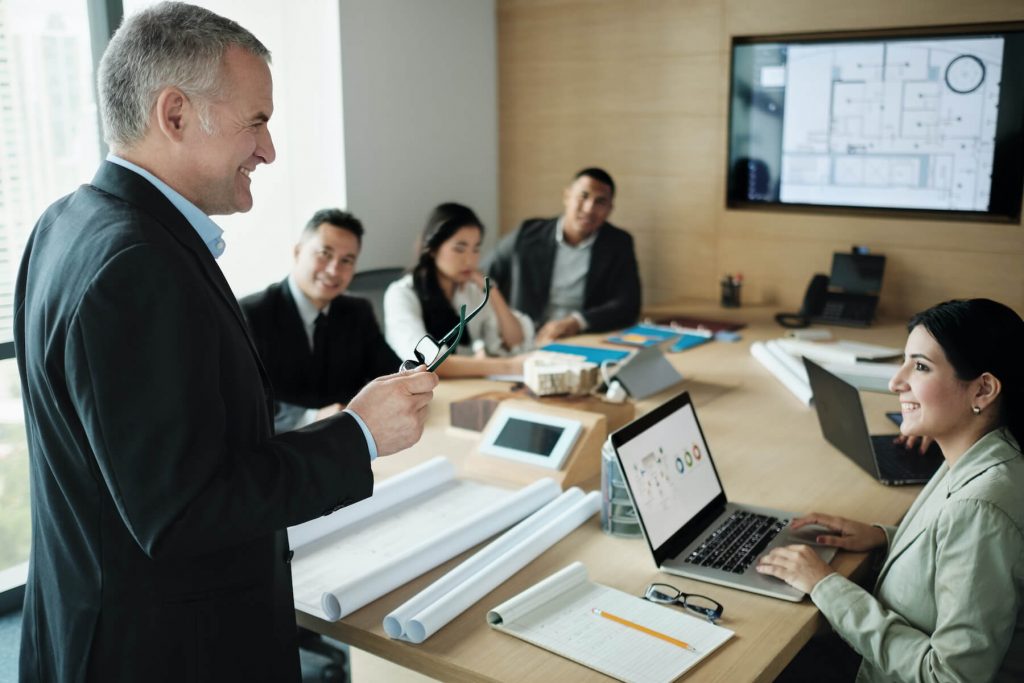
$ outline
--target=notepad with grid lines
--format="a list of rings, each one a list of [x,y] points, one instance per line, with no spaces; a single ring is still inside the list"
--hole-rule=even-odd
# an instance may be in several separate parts
[[[732,631],[690,616],[677,608],[656,604],[600,584],[589,581],[585,567],[576,562],[490,611],[487,617],[492,627],[619,680],[640,683],[669,683],[693,667],[733,636]],[[600,617],[595,610],[619,617],[615,620]],[[678,645],[679,640],[692,647],[692,651]]]

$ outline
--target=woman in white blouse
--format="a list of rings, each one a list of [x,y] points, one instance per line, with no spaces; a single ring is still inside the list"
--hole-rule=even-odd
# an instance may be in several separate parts
[[[409,273],[389,286],[384,297],[385,334],[388,342],[397,355],[404,359],[414,359],[413,349],[425,334],[439,340],[459,322],[458,310],[463,303],[469,312],[483,300],[483,275],[478,271],[484,227],[472,209],[456,203],[443,203],[433,210],[421,235],[418,262]],[[510,308],[492,281],[489,300],[485,308],[467,324],[459,348],[436,370],[441,377],[477,377],[502,374],[522,374],[522,358],[514,355],[527,350],[533,345],[534,325],[527,316]]]

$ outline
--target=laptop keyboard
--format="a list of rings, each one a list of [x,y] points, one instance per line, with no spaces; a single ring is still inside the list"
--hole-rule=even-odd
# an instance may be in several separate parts
[[[873,446],[881,473],[885,478],[899,481],[914,480],[929,480],[942,462],[941,451],[934,444],[925,455],[914,451],[909,451],[901,445],[894,443],[892,436],[872,436]]]
[[[778,535],[790,521],[745,511],[737,510],[731,515],[714,531],[686,558],[684,562],[738,574],[743,573],[757,558],[774,537]]]

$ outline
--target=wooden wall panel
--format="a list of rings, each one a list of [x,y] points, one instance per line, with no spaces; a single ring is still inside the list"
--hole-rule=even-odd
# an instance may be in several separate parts
[[[890,1],[754,0],[498,0],[501,231],[509,231],[526,217],[559,213],[562,190],[576,170],[589,164],[607,167],[620,186],[613,221],[629,229],[636,238],[646,304],[658,304],[691,297],[714,299],[722,272],[744,272],[744,300],[795,309],[812,272],[828,271],[832,252],[860,243],[889,256],[881,310],[892,315],[905,315],[937,301],[956,296],[991,296],[1024,311],[1024,227],[1017,225],[856,215],[833,212],[780,212],[728,210],[724,207],[729,48],[731,36],[1024,20],[1024,1],[990,0],[968,3],[939,0]]]

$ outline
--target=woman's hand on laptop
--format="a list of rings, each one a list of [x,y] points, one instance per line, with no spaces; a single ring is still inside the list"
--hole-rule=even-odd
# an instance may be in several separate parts
[[[810,525],[817,525],[825,528],[826,533],[820,533],[815,536],[814,541],[819,544],[854,551],[866,551],[887,545],[887,539],[883,530],[876,526],[836,516],[813,512],[805,516],[793,519],[790,524],[790,528],[794,531]]]
[[[776,548],[761,558],[756,568],[759,573],[773,576],[806,593],[810,593],[820,580],[833,573],[832,568],[820,558],[813,548],[807,545],[790,545]],[[814,539],[815,543],[855,551],[864,551],[886,545],[887,539],[883,530],[877,527],[841,517],[819,513],[811,513],[791,521],[790,528],[794,531],[814,524],[825,529],[825,533],[818,533]]]
[[[909,451],[914,450],[917,446],[917,450],[920,454],[924,454],[934,442],[934,438],[927,436],[915,436],[900,434],[894,439],[894,443],[902,445]]]
[[[811,546],[801,544],[777,547],[759,559],[756,569],[759,573],[773,576],[806,593],[810,593],[820,580],[833,573],[833,569],[819,557]]]

